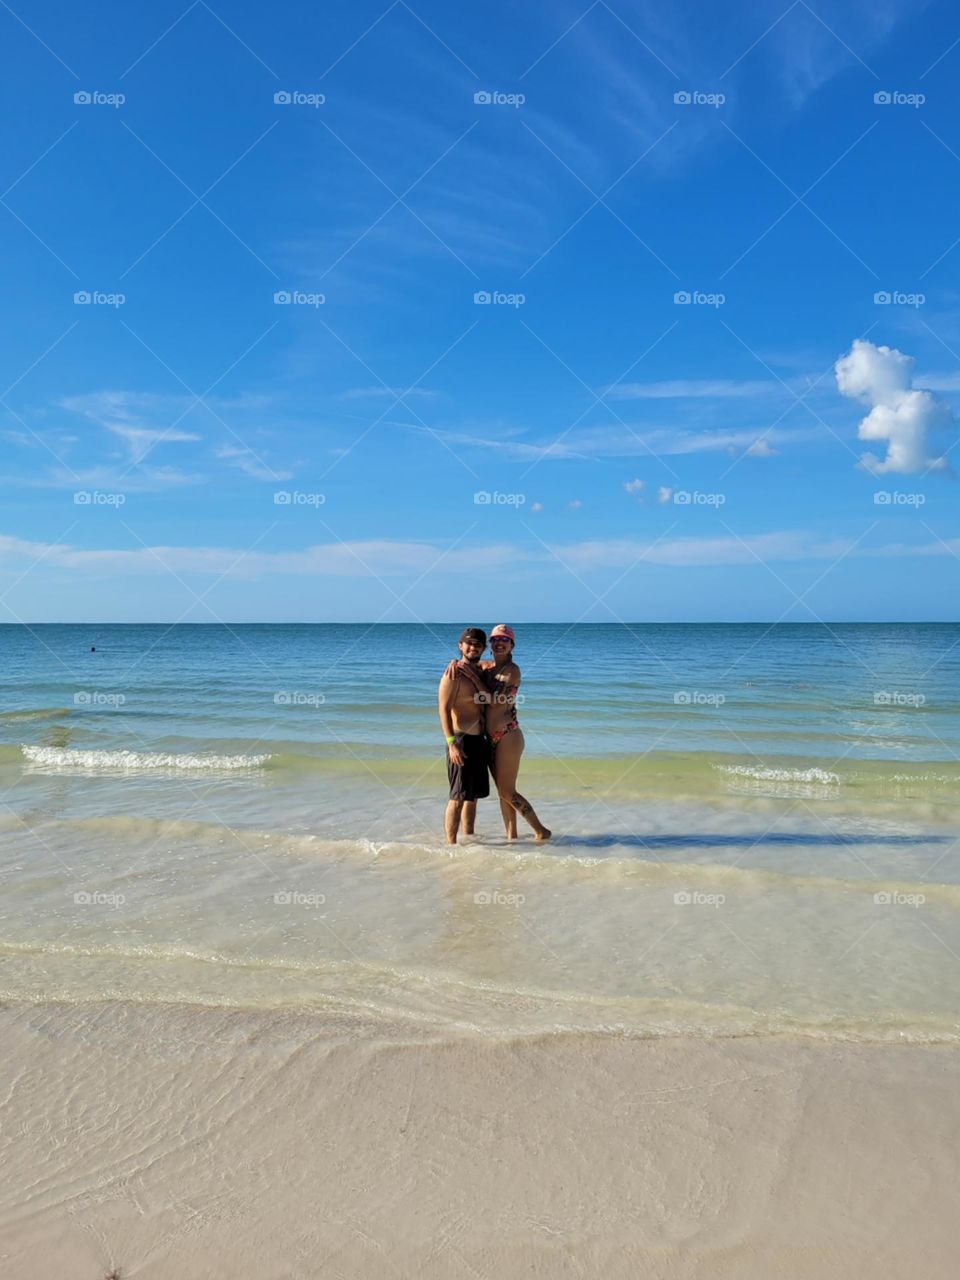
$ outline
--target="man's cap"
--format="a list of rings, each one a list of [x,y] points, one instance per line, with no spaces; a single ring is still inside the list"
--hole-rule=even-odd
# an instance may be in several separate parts
[[[485,633],[482,629],[475,627],[466,627],[460,637],[460,644],[468,640],[473,640],[479,643],[485,647],[487,642],[487,638]]]
[[[490,639],[500,636],[508,638],[515,643],[515,634],[513,628],[506,624],[496,624],[493,628],[490,634]]]

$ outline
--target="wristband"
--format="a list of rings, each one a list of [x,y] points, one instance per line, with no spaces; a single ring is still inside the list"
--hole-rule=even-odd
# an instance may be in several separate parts
[[[452,745],[455,743],[456,739],[455,735],[446,735],[446,741],[448,745]]]

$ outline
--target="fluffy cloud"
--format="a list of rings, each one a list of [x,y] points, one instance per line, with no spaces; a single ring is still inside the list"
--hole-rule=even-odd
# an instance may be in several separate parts
[[[750,445],[746,451],[746,455],[750,457],[770,457],[779,456],[780,451],[772,448],[765,437],[760,437]]]
[[[950,407],[929,392],[912,388],[914,359],[895,349],[856,339],[849,353],[836,362],[835,371],[838,389],[843,395],[870,406],[870,412],[859,423],[858,436],[863,441],[886,442],[887,452],[882,460],[872,453],[863,453],[860,465],[873,474],[897,473],[906,474],[948,469],[946,457],[932,455],[928,439],[930,431],[954,423]]]
[[[645,487],[645,482],[637,477],[623,484],[624,490],[629,494],[639,497],[642,493]]]

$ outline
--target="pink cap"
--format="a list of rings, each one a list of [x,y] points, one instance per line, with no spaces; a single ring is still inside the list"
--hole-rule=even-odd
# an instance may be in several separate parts
[[[515,635],[512,627],[505,624],[498,624],[492,628],[490,635],[490,639],[500,636],[508,638],[515,643]]]

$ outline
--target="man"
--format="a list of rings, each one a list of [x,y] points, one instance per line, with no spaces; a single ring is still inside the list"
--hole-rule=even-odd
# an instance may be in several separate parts
[[[447,765],[450,790],[444,821],[447,844],[455,845],[462,821],[464,835],[474,835],[476,800],[489,797],[489,749],[485,732],[483,703],[473,682],[452,664],[441,677],[438,698],[439,718],[447,746]],[[486,635],[480,628],[469,627],[462,633],[458,647],[464,661],[479,672],[479,663],[486,646]]]

